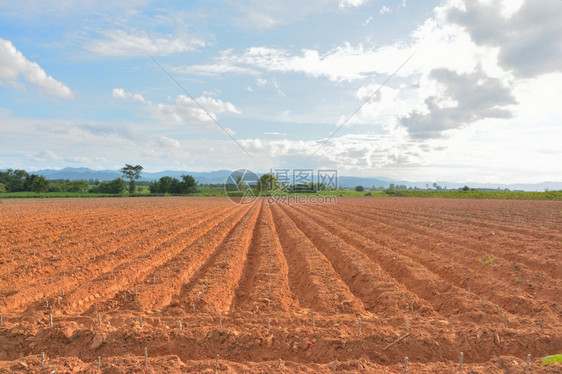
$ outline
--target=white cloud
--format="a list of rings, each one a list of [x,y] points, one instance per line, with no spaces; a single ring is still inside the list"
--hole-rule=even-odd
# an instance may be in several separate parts
[[[272,83],[274,87],[277,91],[280,96],[286,96],[285,92],[282,91],[280,85],[276,79],[274,77],[272,80]]]
[[[370,0],[339,0],[339,6],[343,8],[348,7],[357,7],[361,6],[369,1]]]
[[[129,32],[122,30],[112,30],[102,32],[106,39],[93,41],[85,47],[94,53],[105,56],[117,57],[128,56],[145,56],[147,53],[156,56],[160,56],[194,51],[195,50],[206,45],[204,41],[194,38],[174,38],[170,35],[149,34],[144,31],[135,30],[134,32]]]
[[[240,54],[236,54],[232,51],[223,51],[214,63],[209,64],[204,70],[217,72],[222,71],[228,72],[233,71],[243,73],[254,72],[258,69],[268,71],[289,73],[290,72],[303,73],[312,77],[326,77],[331,80],[340,82],[362,79],[373,73],[389,74],[406,59],[411,52],[411,48],[399,46],[388,46],[376,49],[366,49],[362,45],[354,46],[347,44],[340,47],[335,48],[322,55],[316,50],[303,50],[301,55],[292,55],[288,50],[263,47],[252,47]],[[193,69],[189,66],[173,69],[177,72],[183,72],[196,73],[199,68]]]
[[[149,100],[145,99],[142,95],[128,92],[121,88],[115,88],[112,92],[113,97],[119,99],[130,100],[142,103],[145,111],[152,117],[160,121],[177,124],[186,124],[198,127],[207,130],[220,131],[213,122],[217,115],[221,113],[230,113],[239,114],[240,112],[232,103],[206,96],[198,97],[196,101],[184,95],[178,95],[173,104],[158,103],[154,103]]]
[[[446,69],[434,69],[429,76],[444,88],[440,95],[430,96],[425,99],[427,110],[422,112],[415,110],[400,119],[401,124],[408,129],[409,134],[416,138],[429,138],[440,137],[444,131],[461,128],[485,118],[511,118],[513,114],[508,107],[517,104],[511,92],[511,87],[504,86],[499,79],[487,77],[481,70],[470,74],[459,74]]]
[[[479,65],[489,74],[496,76],[506,73],[497,66],[497,48],[486,46],[478,46],[472,42],[469,35],[458,25],[447,23],[445,10],[438,8],[435,16],[429,19],[412,33],[409,43],[401,42],[382,46],[345,43],[326,52],[313,49],[305,49],[297,53],[284,49],[267,47],[251,47],[240,53],[230,50],[222,51],[215,61],[207,65],[187,66],[174,69],[178,72],[187,72],[204,75],[209,71],[216,73],[225,72],[233,72],[245,74],[256,74],[261,70],[270,72],[301,73],[311,77],[324,77],[337,82],[360,80],[379,75],[390,75],[410,56],[416,51],[414,58],[399,71],[398,76],[403,78],[418,75],[427,76],[434,68],[446,68],[461,73],[469,73]]]
[[[215,76],[223,74],[233,74],[256,75],[259,73],[253,69],[248,68],[244,67],[235,66],[223,61],[218,62],[213,64],[201,65],[195,65],[179,67],[176,67],[170,70],[176,73],[183,74],[192,74],[202,76]]]
[[[29,61],[22,53],[15,48],[11,41],[0,38],[0,85],[9,86],[19,88],[25,88],[25,84],[20,79],[21,76],[25,81],[38,89],[39,93],[45,96],[50,96],[68,99],[72,99],[74,94],[68,86],[48,75],[37,63]]]
[[[391,9],[390,8],[386,6],[382,6],[380,10],[379,11],[380,14],[382,15],[387,14],[391,12]]]
[[[144,133],[138,124],[129,124],[117,125],[113,123],[93,122],[74,120],[31,119],[0,115],[0,131],[3,135],[0,139],[0,157],[12,166],[32,170],[43,168],[59,168],[63,166],[82,166],[97,169],[117,169],[124,162],[131,159],[138,160],[143,166],[158,165],[156,170],[162,170],[187,162],[194,156],[185,149],[197,149],[197,155],[203,157],[205,144],[197,146],[202,141],[195,141],[187,146],[181,141],[170,136],[157,134]],[[35,134],[31,138],[28,134]]]
[[[114,88],[112,91],[112,97],[115,98],[129,100],[133,100],[141,102],[145,102],[146,101],[142,95],[130,93],[121,88]]]
[[[318,147],[323,143],[325,139],[305,141],[301,140],[279,139],[272,140],[256,139],[244,139],[239,141],[251,153],[255,155],[266,164],[276,167],[302,168],[311,166],[337,168],[340,173],[363,174],[369,170],[371,172],[376,169],[400,165],[405,165],[418,163],[423,152],[422,145],[413,143],[408,140],[404,133],[399,130],[386,135],[369,133],[344,135],[334,138],[322,148]],[[312,153],[318,151],[311,160]]]
[[[55,152],[48,150],[40,152],[32,157],[36,161],[44,162],[45,161],[58,161],[62,160],[62,157],[58,156]]]
[[[520,77],[532,77],[542,74],[562,71],[562,13],[562,7],[560,1],[543,0],[535,0],[508,2],[474,1],[462,1],[456,6],[450,6],[447,10],[447,16],[450,21],[465,27],[474,41],[479,45],[495,47],[499,49],[498,59],[500,64],[507,70],[511,70]]]

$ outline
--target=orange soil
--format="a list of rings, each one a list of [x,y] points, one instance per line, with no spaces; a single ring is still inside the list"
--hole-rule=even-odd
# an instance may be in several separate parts
[[[464,373],[519,373],[525,370],[527,354],[531,354],[531,373],[561,373],[562,366],[541,367],[541,357],[562,352],[562,202],[533,201],[453,200],[402,198],[339,198],[337,204],[313,205],[279,205],[261,199],[250,205],[237,205],[223,198],[171,198],[55,200],[7,200],[0,207],[0,372],[68,373],[83,372],[125,373],[224,372],[247,373],[304,372],[313,373],[344,372],[401,373],[407,356],[409,373],[449,373],[458,370],[460,352],[464,352]]]

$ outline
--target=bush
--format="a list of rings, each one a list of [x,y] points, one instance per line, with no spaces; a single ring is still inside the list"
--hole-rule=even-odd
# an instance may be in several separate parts
[[[123,194],[127,187],[125,182],[122,178],[118,178],[112,181],[105,181],[101,182],[98,186],[92,187],[88,192],[95,193],[119,194]]]
[[[198,191],[197,184],[195,180],[192,176],[188,175],[181,175],[182,181],[168,176],[161,177],[158,181],[154,182],[149,185],[149,189],[150,193],[155,194],[177,194],[175,195],[196,193]]]

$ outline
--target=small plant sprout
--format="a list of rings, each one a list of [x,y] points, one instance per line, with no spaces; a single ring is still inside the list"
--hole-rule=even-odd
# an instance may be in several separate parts
[[[101,322],[101,315],[102,314],[98,313],[98,325],[100,328],[102,323]]]
[[[462,371],[463,369],[463,363],[464,353],[462,352],[460,352],[459,369],[459,371]]]
[[[144,355],[145,359],[144,362],[144,366],[147,367],[148,365],[148,360],[147,349],[145,346],[144,351]]]
[[[404,364],[404,373],[407,374],[408,372],[408,361],[409,363],[408,357],[405,357]]]
[[[531,354],[528,354],[527,357],[525,372],[529,372],[530,368],[530,364]]]
[[[218,371],[219,359],[220,358],[219,354],[217,354],[215,364],[215,369],[214,369],[216,373]]]
[[[336,357],[334,361],[333,372],[337,372],[337,369],[338,361]]]
[[[45,365],[45,353],[43,352],[41,352],[41,366],[44,367]]]
[[[406,332],[409,332],[410,329],[408,320],[408,316],[406,316],[404,317],[405,323]]]
[[[98,360],[97,369],[100,370],[101,370],[101,358],[102,357],[98,356]]]
[[[313,313],[312,318],[312,329],[314,332],[315,328],[315,316]]]
[[[53,326],[53,322],[52,313],[49,313],[49,323],[52,328]]]
[[[143,328],[143,319],[141,314],[139,317],[140,323],[140,327]]]

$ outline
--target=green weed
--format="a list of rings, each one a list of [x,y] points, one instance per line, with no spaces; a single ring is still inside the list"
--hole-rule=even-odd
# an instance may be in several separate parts
[[[491,256],[487,256],[489,257],[485,260],[482,260],[482,258],[479,258],[479,261],[481,264],[492,265],[494,261],[494,258]]]
[[[543,358],[542,365],[545,366],[547,366],[556,363],[562,363],[562,354],[556,354],[544,357]]]

